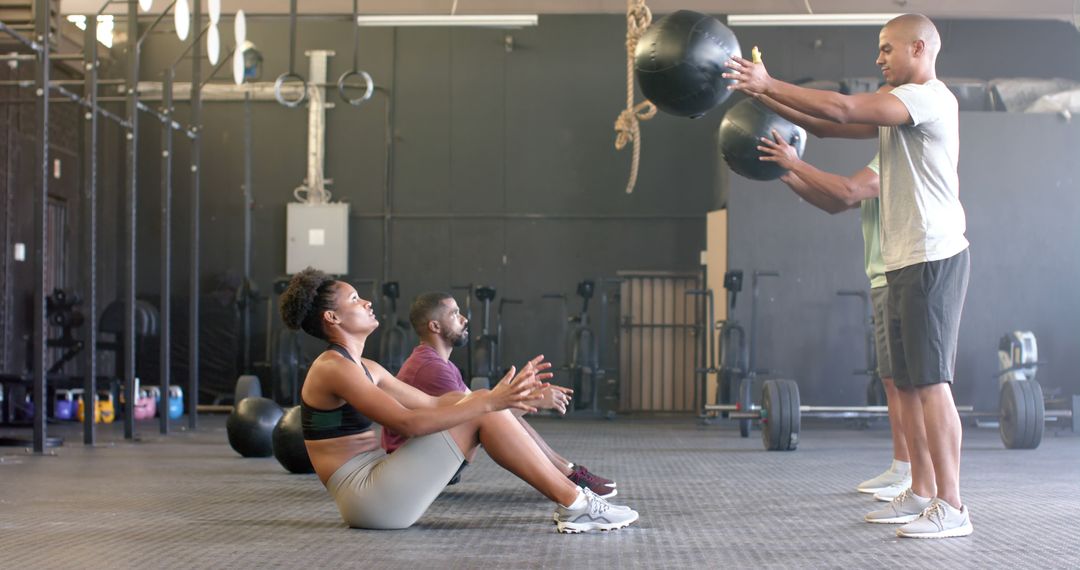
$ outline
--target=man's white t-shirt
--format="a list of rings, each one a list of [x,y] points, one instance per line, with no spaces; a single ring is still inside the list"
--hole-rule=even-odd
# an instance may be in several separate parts
[[[946,259],[963,251],[969,244],[965,237],[966,217],[959,199],[959,183],[957,171],[959,150],[958,102],[943,82],[933,79],[924,84],[905,83],[890,92],[905,105],[913,122],[907,125],[879,127],[881,199],[881,248],[886,271],[892,271],[918,263]]]

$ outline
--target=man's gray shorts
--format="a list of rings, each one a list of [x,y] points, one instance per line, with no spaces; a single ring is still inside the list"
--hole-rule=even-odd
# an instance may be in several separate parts
[[[969,280],[970,262],[969,253],[967,249],[954,256],[943,260],[920,263],[885,273],[888,283],[888,339],[894,380],[897,387],[924,386],[944,382],[951,383],[954,378],[959,326]]]
[[[891,379],[893,374],[887,337],[887,314],[888,286],[883,286],[870,289],[870,294],[872,309],[874,336],[878,376],[883,379]]]

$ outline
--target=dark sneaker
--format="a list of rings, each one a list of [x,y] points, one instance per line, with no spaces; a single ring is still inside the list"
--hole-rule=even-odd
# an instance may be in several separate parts
[[[577,485],[582,488],[590,490],[602,498],[606,499],[617,495],[617,491],[614,482],[591,473],[588,469],[580,465],[575,465],[571,474],[567,477]]]
[[[596,476],[584,468],[575,467],[572,472],[568,477],[571,481],[580,487],[591,491],[600,497],[606,499],[617,495],[617,491],[614,487],[609,485],[606,479]]]
[[[594,530],[606,531],[619,529],[627,526],[636,521],[639,517],[638,513],[630,508],[612,505],[585,487],[582,491],[585,497],[584,505],[577,509],[571,509],[560,505],[556,508],[554,516],[558,532],[563,533],[579,533]]]

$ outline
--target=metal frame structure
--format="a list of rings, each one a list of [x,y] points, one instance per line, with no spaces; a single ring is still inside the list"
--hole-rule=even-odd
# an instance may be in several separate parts
[[[0,20],[0,30],[31,50],[34,54],[13,54],[7,58],[36,61],[34,102],[39,135],[35,151],[39,177],[33,193],[34,237],[33,261],[35,265],[32,352],[34,413],[33,428],[33,452],[39,454],[45,453],[48,441],[46,424],[48,387],[46,364],[47,333],[45,245],[50,158],[48,133],[50,105],[55,102],[72,102],[86,109],[83,139],[87,154],[82,193],[85,198],[83,218],[88,237],[81,243],[84,260],[82,275],[86,285],[88,348],[85,355],[84,388],[88,413],[84,414],[84,444],[93,446],[96,437],[92,399],[97,390],[97,232],[98,118],[113,120],[125,131],[126,155],[124,205],[122,298],[124,303],[123,378],[125,397],[124,438],[134,440],[135,368],[135,308],[138,132],[139,112],[145,112],[162,123],[161,334],[161,385],[163,397],[167,399],[170,376],[171,309],[172,139],[173,131],[183,132],[191,142],[191,228],[189,389],[187,403],[189,429],[197,429],[199,309],[200,226],[199,222],[202,80],[200,41],[209,26],[203,27],[201,2],[194,2],[192,17],[203,31],[195,35],[181,57],[165,71],[163,105],[159,112],[140,102],[138,90],[139,65],[142,43],[161,20],[175,7],[175,0],[140,36],[137,2],[126,1],[128,46],[126,78],[120,81],[98,79],[97,16],[117,0],[106,0],[96,15],[87,19],[83,54],[53,54],[49,0],[34,0],[35,27],[33,38],[28,38]],[[177,67],[190,50],[192,56],[191,126],[184,126],[173,120],[172,83]],[[100,107],[99,84],[125,84],[125,117],[121,117]],[[52,61],[83,60],[84,79],[80,81],[50,79]],[[169,433],[168,405],[162,405],[160,433]],[[82,84],[85,93],[81,97],[62,86]],[[30,88],[30,82],[14,81],[4,84]]]
[[[0,20],[0,33],[7,34],[34,53],[0,55],[0,61],[36,61],[36,80],[1,81],[0,85],[35,89],[35,98],[9,101],[5,104],[35,103],[41,135],[35,150],[40,179],[34,193],[35,266],[32,351],[34,412],[33,452],[42,454],[50,443],[46,432],[48,381],[46,366],[47,332],[45,242],[49,171],[49,111],[51,103],[74,103],[85,109],[84,156],[86,162],[82,192],[86,201],[82,219],[89,237],[80,244],[84,262],[81,274],[86,283],[88,344],[84,362],[83,388],[89,413],[84,414],[84,444],[95,445],[94,415],[89,409],[97,387],[98,302],[97,275],[98,136],[99,118],[111,119],[125,135],[123,210],[120,223],[121,255],[120,299],[123,305],[123,337],[118,365],[123,368],[124,414],[124,439],[135,439],[134,412],[136,400],[135,334],[137,253],[139,126],[141,112],[161,123],[161,229],[160,388],[163,399],[159,424],[160,434],[169,434],[168,400],[171,375],[172,214],[173,131],[182,133],[191,143],[189,310],[188,392],[185,399],[189,430],[198,428],[199,346],[201,147],[203,90],[239,47],[235,47],[203,79],[200,42],[213,23],[204,26],[201,2],[193,2],[191,17],[199,29],[178,59],[163,71],[161,106],[158,110],[144,103],[155,95],[141,96],[139,76],[142,44],[166,16],[175,9],[178,0],[173,0],[149,25],[140,30],[138,3],[133,0],[104,0],[100,10],[87,20],[83,54],[55,54],[51,52],[50,0],[34,0],[35,34],[31,39]],[[97,19],[111,4],[126,4],[126,32],[128,39],[124,79],[98,78]],[[337,87],[343,99],[355,106],[367,100],[374,91],[387,91],[374,85],[368,74],[357,70],[358,32],[354,32],[354,69],[332,85],[320,76],[319,87]],[[189,56],[191,60],[190,111],[188,126],[174,120],[175,69]],[[391,216],[392,98],[387,98],[386,202],[382,216],[387,240]],[[82,61],[84,74],[83,80],[52,80],[49,70],[53,61]],[[344,80],[353,75],[360,75],[367,81],[365,96],[353,101],[345,95]],[[122,85],[122,96],[100,97],[97,89],[103,85]],[[251,203],[250,156],[245,164],[246,209]],[[295,45],[296,0],[291,1],[291,45]],[[100,105],[123,102],[125,110],[122,115],[111,112]],[[389,271],[389,247],[384,247],[384,273]],[[81,96],[64,87],[79,85],[85,90]],[[248,112],[257,91],[248,90]],[[274,88],[275,98],[280,100],[282,86]],[[250,260],[245,258],[245,276],[250,272]],[[250,225],[245,230],[245,240],[250,243]],[[309,87],[305,79],[301,95],[306,95]]]

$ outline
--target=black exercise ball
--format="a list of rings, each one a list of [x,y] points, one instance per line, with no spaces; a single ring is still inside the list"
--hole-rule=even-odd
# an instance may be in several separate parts
[[[281,407],[272,400],[260,397],[249,397],[242,400],[234,409],[225,423],[230,446],[244,457],[268,457],[272,455],[272,432],[283,414]]]
[[[777,179],[787,171],[774,162],[758,160],[763,155],[757,148],[762,137],[772,138],[772,130],[776,130],[782,138],[795,148],[801,158],[805,149],[806,135],[804,130],[776,114],[754,99],[747,98],[732,106],[725,114],[719,129],[719,145],[722,156],[733,171],[747,178],[763,181]]]
[[[292,473],[313,473],[314,469],[307,452],[302,431],[300,406],[296,406],[288,409],[278,422],[272,433],[272,441],[273,455],[286,470]]]
[[[733,82],[721,76],[729,70],[724,63],[734,56],[741,56],[739,44],[733,32],[713,17],[693,11],[680,10],[653,23],[640,38],[635,51],[635,76],[644,96],[664,112],[680,116],[699,117],[723,102],[732,93],[726,88]]]

